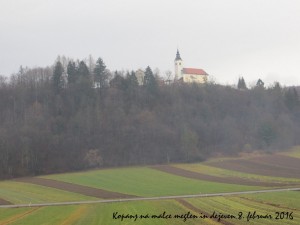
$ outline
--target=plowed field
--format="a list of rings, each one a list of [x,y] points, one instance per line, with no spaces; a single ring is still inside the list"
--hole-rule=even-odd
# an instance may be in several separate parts
[[[15,181],[29,183],[40,185],[72,192],[103,199],[127,198],[134,197],[136,197],[132,195],[128,195],[120,193],[108,191],[100,189],[84,186],[83,185],[73,184],[65,182],[48,179],[42,178],[32,177],[30,178],[23,178],[15,179]]]
[[[249,180],[236,177],[220,177],[203,174],[175,167],[166,165],[162,165],[160,166],[153,166],[152,168],[165,172],[176,175],[190,178],[195,179],[204,180],[214,182],[243,185],[254,186],[262,186],[269,187],[280,186],[284,186],[288,184],[277,183]]]
[[[0,198],[0,205],[9,205],[12,203],[10,202]]]
[[[300,179],[300,159],[298,159],[286,156],[273,154],[275,155],[272,155],[256,157],[249,159],[242,159],[226,160],[208,163],[208,165],[216,167],[225,169],[238,171],[246,173],[250,173],[268,176],[282,177],[289,178],[296,178]]]

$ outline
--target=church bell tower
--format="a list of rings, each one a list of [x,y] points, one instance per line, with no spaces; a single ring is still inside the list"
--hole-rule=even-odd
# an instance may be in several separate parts
[[[179,80],[178,79],[182,78],[183,62],[180,56],[179,50],[177,49],[176,57],[174,61],[175,67],[175,80]]]

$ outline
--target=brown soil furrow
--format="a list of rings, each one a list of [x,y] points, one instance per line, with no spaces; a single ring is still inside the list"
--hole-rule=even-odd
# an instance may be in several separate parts
[[[228,225],[232,225],[234,224],[227,221],[222,220],[222,218],[219,222],[218,219],[214,219],[209,217],[212,216],[208,213],[196,207],[185,200],[183,199],[176,199],[176,201],[183,205],[185,207],[199,214],[200,215],[204,215],[211,219],[215,221],[217,221],[221,224]]]
[[[6,200],[0,198],[0,205],[11,205],[12,203]]]
[[[299,171],[300,169],[300,159],[282,155],[274,154],[275,155],[270,155],[258,157],[253,158],[248,161],[256,162],[264,164],[274,165],[276,166],[283,167],[283,168],[295,170],[295,169]]]
[[[293,168],[286,168],[281,166],[277,166],[277,165],[275,160],[271,166],[271,164],[267,164],[261,163],[257,161],[241,159],[237,159],[239,160],[229,160],[210,163],[208,163],[208,165],[230,170],[240,171],[240,172],[256,174],[268,176],[282,177],[291,178],[296,178],[300,179],[300,176],[299,169]]]
[[[20,178],[13,180],[15,181],[29,183],[44,186],[58,189],[71,192],[78,193],[84,195],[95,197],[103,199],[128,198],[135,197],[137,196],[130,195],[114,192],[108,191],[101,189],[94,188],[81,185],[75,184],[59,181],[43,178],[40,178],[32,177],[30,178]]]
[[[251,180],[244,179],[236,177],[218,177],[199,173],[191,171],[186,170],[179,168],[167,165],[162,165],[160,166],[152,166],[151,168],[155,169],[172,174],[189,178],[203,180],[214,182],[226,183],[233,184],[245,185],[254,186],[263,186],[267,187],[284,186],[288,184],[277,183],[267,182],[263,182]]]

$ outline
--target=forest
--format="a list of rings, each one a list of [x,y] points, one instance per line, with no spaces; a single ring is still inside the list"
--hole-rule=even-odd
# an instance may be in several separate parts
[[[20,68],[19,72],[8,78],[0,77],[0,179],[6,179],[15,177],[81,170],[91,168],[157,164],[180,162],[197,162],[216,155],[234,155],[240,152],[248,152],[259,150],[270,152],[300,144],[300,102],[296,87],[282,87],[278,82],[266,88],[260,79],[255,86],[248,88],[242,78],[236,86],[225,86],[210,82],[201,85],[174,82],[167,84],[148,66],[145,70],[144,84],[139,86],[135,72],[116,71],[112,72],[107,69],[103,61],[100,57],[94,64],[85,61],[58,59],[53,66],[41,68]]]

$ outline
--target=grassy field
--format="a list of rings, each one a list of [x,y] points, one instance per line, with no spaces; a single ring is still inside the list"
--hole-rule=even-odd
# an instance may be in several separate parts
[[[4,199],[12,203],[19,204],[39,203],[48,202],[57,202],[72,201],[91,200],[95,200],[96,198],[65,191],[43,186],[11,181],[0,182],[0,198]]]
[[[0,208],[0,225],[38,225],[43,224],[56,225],[78,225],[82,224],[97,225],[105,225],[110,224],[114,225],[143,224],[173,224],[177,225],[186,224],[276,224],[300,224],[300,192],[290,191],[272,193],[250,194],[235,196],[199,198],[175,200],[164,200],[133,202],[124,202],[74,205],[20,208],[8,209]],[[56,174],[42,177],[116,192],[140,196],[153,196],[176,195],[205,193],[228,192],[263,189],[263,187],[227,184],[187,178],[170,174],[146,167],[131,167],[88,171],[77,173]],[[32,203],[91,200],[98,199],[92,197],[48,187],[26,183],[11,181],[2,181],[0,185],[0,198],[9,201],[14,204],[23,203],[27,204]],[[177,164],[173,166],[191,171],[218,177],[234,177],[257,180],[268,182],[278,182],[295,184],[299,183],[299,179],[258,175],[219,168],[202,163],[194,164]],[[187,219],[185,222],[183,218],[174,218],[175,215],[181,215],[189,212],[195,216],[211,215],[214,211],[219,214],[232,215],[236,217],[235,219],[223,219],[219,222],[208,218]],[[134,216],[137,215],[150,216],[146,219],[137,218],[137,220],[126,218],[122,221],[113,217],[114,213]],[[247,222],[247,214],[255,212],[260,215],[271,215],[273,219],[251,219]],[[300,148],[295,148],[281,154],[296,158],[300,155]],[[292,213],[293,219],[287,218],[275,220],[276,212]],[[150,218],[154,215],[160,215],[164,212],[173,216],[173,218]],[[241,212],[244,218],[238,219]],[[248,159],[252,156],[242,156]],[[223,158],[217,160],[232,160]]]
[[[252,195],[244,195],[241,197],[268,204],[272,204],[277,206],[280,208],[292,209],[296,209],[298,212],[299,214],[300,210],[300,193],[299,191],[296,191],[292,192],[284,192],[272,193],[268,193]]]
[[[296,224],[300,224],[300,192],[284,192],[280,193],[267,193],[251,195],[246,195],[231,197],[220,197],[191,199],[187,199],[187,201],[196,207],[203,209],[211,215],[214,211],[226,215],[230,214],[236,216],[236,219],[230,219],[226,220],[235,224]],[[271,215],[273,219],[259,218],[249,218],[249,222],[247,219],[248,213],[252,213],[256,210],[256,214],[265,215]],[[280,219],[280,217],[276,219],[276,212],[287,212],[292,213],[293,219],[288,218]],[[238,219],[241,212],[242,218]]]
[[[240,185],[236,185],[203,181],[178,176],[169,174],[145,167],[143,168],[130,168],[116,169],[98,170],[81,173],[76,173],[62,174],[46,176],[48,178],[73,183],[117,192],[134,195],[151,197],[154,196],[175,195],[192,194],[206,193],[227,192],[263,189],[261,187],[257,187]]]
[[[179,225],[180,224],[199,224],[196,220],[192,220],[187,223],[182,220],[184,219],[174,219],[152,218],[153,215],[159,216],[165,212],[172,215],[185,213],[189,210],[175,200],[167,200],[165,201],[152,201],[107,204],[86,205],[72,206],[61,206],[19,209],[0,209],[0,224],[10,224],[17,225],[32,224],[47,225],[45,224],[54,225],[65,225],[69,224],[76,225],[84,224],[93,225],[104,225],[108,224],[115,225],[121,224],[124,225],[135,224],[139,225],[146,224],[152,225],[169,224]],[[138,219],[132,218],[117,219],[112,218],[115,212],[115,218],[119,215],[138,215]],[[146,217],[148,213],[149,218],[140,218],[141,214]],[[200,224],[211,224],[210,219],[206,222]]]
[[[232,197],[220,197],[204,198],[184,199],[189,203],[209,216],[213,214],[214,210],[218,214],[229,215],[234,215],[236,219],[221,219],[221,223],[215,220],[208,218],[199,218],[204,215],[173,200],[149,201],[105,204],[65,206],[42,207],[34,208],[0,209],[0,224],[26,225],[45,224],[53,225],[70,224],[78,225],[82,224],[97,225],[103,225],[110,224],[114,225],[145,224],[153,225],[166,224],[173,224],[177,225],[184,224],[222,224],[225,220],[231,224],[291,224],[295,225],[300,223],[300,192],[281,192],[277,193],[268,193],[253,195],[244,195]],[[247,218],[248,211],[253,213],[255,210],[257,214],[264,215],[271,215],[273,219],[251,219],[248,223]],[[276,212],[292,212],[293,220],[288,218],[276,220]],[[175,218],[175,215],[181,215],[189,212],[199,217],[195,219],[187,219],[185,222],[183,218]],[[166,215],[171,214],[173,218],[152,218],[153,215],[160,216],[164,211]],[[122,220],[117,216],[122,214],[134,216],[134,218],[125,218]],[[238,219],[240,212],[245,218]],[[148,213],[148,218],[140,218],[141,214],[146,217]],[[139,217],[135,220],[135,214]],[[114,219],[113,214],[116,213]]]

